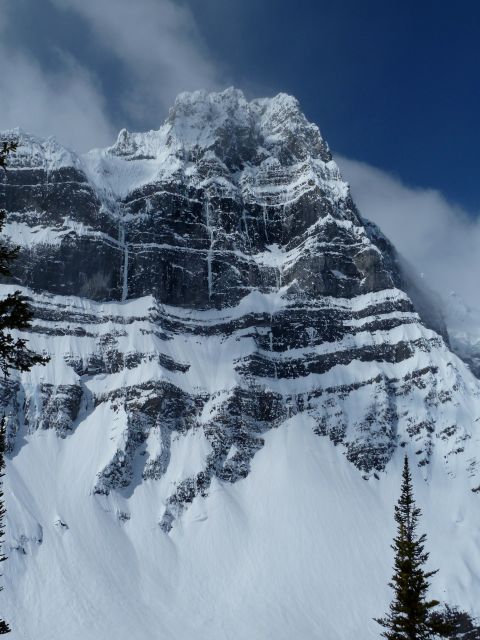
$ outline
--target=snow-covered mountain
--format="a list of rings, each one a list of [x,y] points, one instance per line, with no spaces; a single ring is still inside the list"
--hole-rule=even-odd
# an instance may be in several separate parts
[[[434,582],[436,595],[479,614],[480,382],[446,344],[444,323],[428,293],[420,289],[382,232],[361,217],[317,127],[306,120],[294,98],[285,95],[248,102],[240,91],[180,94],[163,127],[147,133],[121,132],[115,146],[79,157],[51,140],[11,131],[21,141],[0,186],[0,201],[8,211],[7,235],[22,248],[11,282],[2,285],[3,292],[22,286],[32,297],[36,320],[28,338],[33,349],[51,354],[51,363],[6,381],[1,389],[8,423],[7,513],[5,615],[15,629],[13,638],[105,640],[276,639],[372,640],[379,635],[372,617],[382,613],[388,603],[393,505],[398,492],[401,457],[407,451],[415,465],[416,489],[430,543],[432,563],[442,567]]]

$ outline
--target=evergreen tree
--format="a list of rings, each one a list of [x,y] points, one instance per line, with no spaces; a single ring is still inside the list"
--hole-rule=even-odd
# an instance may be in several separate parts
[[[29,371],[34,364],[45,364],[49,359],[34,352],[28,348],[26,340],[22,338],[15,338],[10,332],[14,330],[20,330],[30,328],[33,313],[30,307],[28,298],[19,291],[16,291],[0,301],[0,369],[6,378],[12,368],[21,371]],[[2,548],[4,529],[5,510],[3,488],[5,441],[5,420],[2,418],[0,425],[0,562],[6,561],[6,557],[3,553]],[[13,248],[4,242],[0,240],[0,276],[10,276],[9,264],[17,256],[18,248]],[[16,150],[17,146],[16,141],[5,141],[0,146],[0,168],[6,171],[6,166],[8,155]],[[5,634],[11,631],[6,621],[0,618],[0,634]],[[0,210],[0,233],[3,228],[6,220],[6,214],[5,210]],[[4,589],[0,585],[0,590]]]
[[[401,494],[395,509],[395,520],[397,524],[397,533],[392,546],[395,553],[394,572],[390,585],[394,592],[394,597],[388,614],[384,617],[376,620],[384,629],[382,637],[392,640],[428,640],[438,637],[448,637],[451,629],[447,621],[433,614],[433,609],[440,603],[436,600],[428,600],[429,579],[438,571],[428,571],[424,568],[429,556],[425,549],[426,534],[418,535],[417,529],[421,511],[416,505],[413,494],[412,480],[407,456],[405,456]]]
[[[0,301],[0,369],[6,378],[11,369],[22,371],[29,371],[34,364],[46,364],[49,359],[30,350],[25,339],[12,337],[11,330],[23,330],[30,327],[33,314],[29,304],[29,299],[19,291],[15,291]],[[3,241],[0,241],[0,276],[10,276],[9,264],[17,257],[18,249],[10,246]],[[8,155],[16,150],[17,144],[13,141],[6,141],[0,147],[0,167],[6,172],[6,164]],[[4,226],[6,218],[5,210],[0,210],[0,233]]]
[[[16,151],[18,145],[15,140],[8,140],[2,142],[0,150],[0,168],[6,169],[7,158],[9,153]]]

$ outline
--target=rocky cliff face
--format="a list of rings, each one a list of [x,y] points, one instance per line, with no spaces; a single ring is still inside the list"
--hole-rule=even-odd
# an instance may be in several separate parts
[[[96,494],[131,490],[137,482],[167,478],[159,523],[166,532],[196,495],[207,496],[213,477],[230,484],[248,475],[252,459],[264,443],[264,434],[297,414],[312,418],[317,437],[330,439],[366,477],[384,470],[398,447],[409,447],[421,466],[427,466],[437,449],[447,469],[454,458],[470,469],[472,490],[480,485],[476,453],[472,449],[473,425],[480,417],[479,387],[462,363],[448,351],[438,324],[407,296],[408,280],[390,243],[360,216],[317,127],[307,122],[294,98],[285,95],[247,102],[239,90],[215,94],[198,93],[180,95],[161,130],[138,134],[122,131],[115,146],[77,157],[54,142],[19,133],[20,146],[1,185],[1,199],[9,213],[6,234],[22,247],[12,282],[32,290],[36,319],[30,338],[35,347],[53,355],[50,366],[5,383],[3,391],[9,423],[9,449],[23,446],[22,434],[50,428],[66,439],[86,417],[108,407],[118,419],[114,426],[99,423],[98,429],[111,429],[112,450],[91,487]],[[198,460],[194,470],[174,478],[168,476],[173,439],[195,440]]]
[[[478,530],[480,385],[465,364],[450,351],[436,303],[418,287],[381,231],[361,217],[317,127],[308,122],[290,96],[247,102],[239,91],[180,95],[161,130],[138,134],[122,131],[115,146],[80,157],[47,140],[16,132],[20,145],[0,183],[0,205],[8,210],[7,236],[22,249],[11,281],[1,285],[4,293],[19,286],[31,295],[36,317],[28,338],[33,349],[51,354],[51,363],[2,382],[1,403],[8,425],[7,514],[5,614],[19,637],[122,640],[167,639],[324,638],[339,640],[379,637],[372,619],[387,607],[393,501],[397,496],[401,455],[407,451],[413,463],[416,492],[426,516],[434,566],[443,565],[433,593],[478,614]]]

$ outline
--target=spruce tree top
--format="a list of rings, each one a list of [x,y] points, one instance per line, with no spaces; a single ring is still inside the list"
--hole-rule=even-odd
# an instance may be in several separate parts
[[[424,567],[428,561],[429,553],[425,551],[426,534],[417,535],[418,524],[421,512],[414,499],[412,479],[407,456],[405,456],[402,477],[401,494],[396,506],[394,518],[397,524],[397,533],[393,541],[392,548],[395,552],[393,577],[389,585],[393,590],[394,596],[389,608],[389,613],[384,617],[376,620],[384,629],[382,637],[392,640],[431,640],[438,637],[448,637],[450,627],[433,614],[432,610],[440,603],[436,600],[427,600],[427,593],[430,587],[429,580],[438,571],[426,571]]]

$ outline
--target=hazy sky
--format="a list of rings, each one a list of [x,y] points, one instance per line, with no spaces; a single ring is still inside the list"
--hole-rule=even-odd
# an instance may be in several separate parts
[[[80,151],[112,143],[121,127],[139,130],[159,128],[177,92],[199,88],[220,89],[234,83],[252,97],[285,91],[296,95],[308,117],[317,123],[342,166],[364,215],[375,220],[437,288],[455,288],[476,302],[480,272],[479,187],[480,111],[480,3],[473,0],[458,0],[454,3],[437,0],[362,0],[154,0],[0,0],[0,129],[18,126],[41,135],[55,134],[60,141]]]

